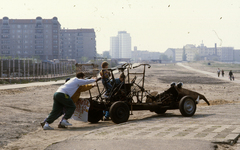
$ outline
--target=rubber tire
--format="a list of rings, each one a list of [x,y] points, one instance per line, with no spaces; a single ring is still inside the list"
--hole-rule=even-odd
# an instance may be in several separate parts
[[[164,113],[168,110],[166,109],[160,109],[153,111],[157,114],[166,114]]]
[[[188,96],[184,96],[184,98],[183,96],[179,103],[179,108],[182,115],[186,117],[190,117],[194,115],[196,110],[196,103],[192,97]],[[190,109],[189,107],[190,105]],[[187,105],[189,106],[186,106]]]
[[[128,105],[124,102],[120,101],[116,101],[118,102],[113,103],[110,108],[110,116],[112,121],[117,124],[121,123],[126,122],[128,121],[129,117],[130,114]]]
[[[91,109],[89,109],[88,116],[88,122],[94,123],[98,123],[99,121],[103,119],[103,110]]]

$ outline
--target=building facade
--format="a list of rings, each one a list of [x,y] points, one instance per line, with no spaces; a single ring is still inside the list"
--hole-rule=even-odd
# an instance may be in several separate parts
[[[111,37],[110,40],[110,54],[112,58],[131,58],[131,39],[130,34],[125,31],[119,31],[117,37]]]
[[[240,62],[240,50],[235,50],[233,51],[234,55],[234,61],[236,62]]]
[[[220,56],[220,61],[225,62],[232,62],[234,59],[233,54],[234,48],[232,47],[221,47],[217,49],[218,56]]]
[[[110,37],[110,52],[111,58],[119,58],[119,42],[118,37]]]
[[[9,19],[8,17],[4,17],[4,18],[0,20],[1,38],[0,47],[1,49],[0,56],[10,57],[14,58],[18,57],[23,58],[33,58],[35,57],[43,60],[48,59],[59,59],[60,50],[59,35],[61,26],[56,16],[52,19],[42,19],[40,16],[35,19]]]
[[[74,59],[78,62],[82,62],[88,60],[94,59],[94,57],[96,57],[96,38],[94,29],[63,29],[60,31],[61,41],[61,59]]]
[[[159,60],[160,58],[161,53],[159,52],[150,52],[146,50],[138,50],[136,45],[135,47],[134,45],[134,51],[132,51],[132,60],[135,62],[148,61],[155,60]]]

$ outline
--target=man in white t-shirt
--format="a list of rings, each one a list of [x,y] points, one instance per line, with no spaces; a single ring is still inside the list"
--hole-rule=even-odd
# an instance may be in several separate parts
[[[53,98],[54,102],[53,103],[53,107],[51,112],[48,116],[43,127],[44,130],[53,130],[53,128],[48,125],[52,123],[58,118],[60,112],[65,108],[66,110],[65,114],[62,121],[61,120],[61,125],[65,126],[69,126],[73,125],[71,124],[67,121],[71,117],[74,112],[76,108],[76,107],[71,98],[78,88],[83,85],[89,84],[96,81],[96,79],[84,79],[84,74],[80,72],[76,74],[76,77],[72,78],[67,82],[63,85],[58,88],[58,90],[54,93]]]

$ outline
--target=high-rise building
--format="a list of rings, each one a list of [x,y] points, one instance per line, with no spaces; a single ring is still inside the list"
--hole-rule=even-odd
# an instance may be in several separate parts
[[[10,19],[7,17],[2,18],[4,19],[0,19],[0,27],[1,31],[0,44],[0,56],[10,56],[13,58],[17,57],[24,58],[29,58],[36,57],[42,59],[42,60],[47,59],[58,59],[59,57],[60,44],[59,41],[59,33],[61,26],[56,16],[52,19],[42,19],[40,16],[35,19]]]
[[[111,37],[110,40],[110,54],[112,58],[131,58],[131,39],[130,34],[125,31],[119,31],[117,36],[115,37]]]
[[[74,59],[78,62],[80,62],[84,61],[83,58],[87,60],[92,59],[96,56],[96,46],[95,33],[94,29],[63,29],[59,32],[61,32],[61,58],[64,59]]]

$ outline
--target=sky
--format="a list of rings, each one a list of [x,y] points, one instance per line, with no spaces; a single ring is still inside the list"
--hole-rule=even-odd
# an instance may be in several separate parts
[[[163,52],[169,48],[181,48],[187,44],[193,44],[197,46],[203,42],[206,47],[213,47],[216,42],[218,47],[230,46],[240,50],[240,0],[0,0],[0,17],[2,18],[6,16],[10,19],[34,19],[40,15],[43,19],[50,19],[56,16],[62,27],[70,29],[83,28],[94,28],[96,35],[96,48],[98,53],[101,53],[110,49],[110,37],[117,36],[118,31],[126,31],[130,34],[132,41],[132,51],[134,46],[137,46],[138,50],[145,50],[157,52]]]

